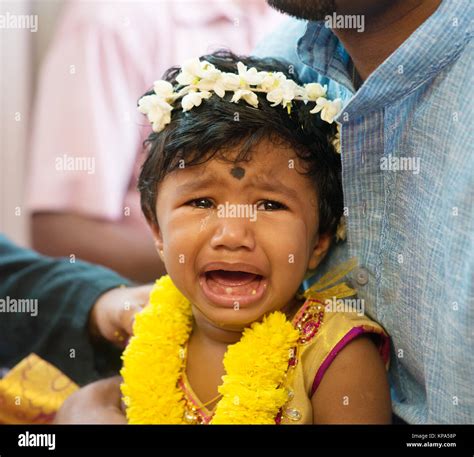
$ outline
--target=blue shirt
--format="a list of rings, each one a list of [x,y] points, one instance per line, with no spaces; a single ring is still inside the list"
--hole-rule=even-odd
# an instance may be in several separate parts
[[[435,12],[391,55],[372,73],[358,90],[354,90],[348,70],[349,56],[335,35],[321,22],[290,21],[264,41],[255,52],[259,56],[283,57],[291,62],[304,83],[317,82],[328,85],[328,96],[344,99],[343,111],[336,120],[342,127],[341,139],[344,199],[348,217],[348,242],[333,249],[324,266],[328,268],[348,257],[357,256],[360,266],[354,273],[353,281],[364,304],[366,313],[384,326],[391,337],[393,345],[390,376],[394,412],[409,423],[474,423],[474,274],[473,173],[474,169],[473,98],[474,77],[472,32],[473,6],[471,0],[444,0]]]

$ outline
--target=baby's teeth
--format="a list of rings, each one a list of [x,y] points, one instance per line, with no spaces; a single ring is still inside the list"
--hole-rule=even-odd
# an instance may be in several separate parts
[[[233,291],[231,287],[228,287],[225,289],[227,294],[230,295],[232,292]]]

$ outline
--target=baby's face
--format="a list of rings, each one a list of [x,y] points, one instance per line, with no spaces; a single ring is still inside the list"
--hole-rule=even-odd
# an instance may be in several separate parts
[[[156,209],[159,227],[153,227],[157,248],[164,250],[163,256],[167,271],[178,288],[213,325],[230,330],[238,330],[261,318],[264,314],[290,306],[308,268],[315,268],[329,247],[330,236],[318,236],[318,198],[310,179],[302,175],[295,153],[290,148],[263,140],[252,154],[252,161],[236,165],[213,159],[204,164],[180,169],[168,175],[159,186]]]

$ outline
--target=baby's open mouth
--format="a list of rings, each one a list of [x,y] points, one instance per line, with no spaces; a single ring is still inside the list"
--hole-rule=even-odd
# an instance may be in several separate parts
[[[207,270],[201,277],[200,283],[204,293],[209,300],[213,302],[221,305],[238,307],[247,305],[261,298],[265,291],[267,282],[263,276],[252,272],[242,271],[232,271],[223,269]]]
[[[212,270],[205,273],[206,279],[209,285],[215,293],[227,294],[228,295],[232,294],[245,295],[255,295],[259,282],[262,278],[262,276],[256,274],[243,271]]]

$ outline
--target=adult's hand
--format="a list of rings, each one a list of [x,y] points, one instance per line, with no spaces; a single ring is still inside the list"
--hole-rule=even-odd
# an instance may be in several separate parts
[[[98,298],[91,311],[89,322],[89,327],[92,335],[98,336],[102,337],[120,347],[124,348],[128,339],[132,334],[132,327],[135,314],[140,311],[148,302],[152,285],[146,285],[137,287],[121,287],[110,290]]]
[[[120,385],[123,379],[119,376],[115,376],[86,385],[67,398],[57,413],[54,420],[53,424],[127,424],[125,415],[121,408],[121,398]]]

